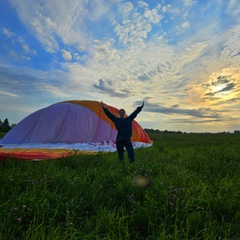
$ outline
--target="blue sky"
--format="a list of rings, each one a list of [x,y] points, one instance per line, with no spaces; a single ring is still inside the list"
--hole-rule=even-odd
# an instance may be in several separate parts
[[[213,0],[209,1],[177,0],[142,1],[102,0],[35,0],[6,0],[0,2],[1,15],[0,16],[0,120],[8,119],[10,123],[17,123],[31,113],[55,103],[66,100],[91,100],[102,101],[118,108],[124,108],[129,114],[145,99],[145,107],[136,119],[142,127],[163,130],[194,132],[215,132],[239,130],[240,114],[240,0]]]

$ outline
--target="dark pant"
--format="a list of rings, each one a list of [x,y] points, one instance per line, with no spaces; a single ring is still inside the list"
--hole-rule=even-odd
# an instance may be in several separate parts
[[[133,146],[131,140],[127,138],[123,139],[121,138],[117,138],[116,140],[116,144],[119,160],[122,161],[124,160],[124,147],[126,148],[128,155],[129,160],[130,162],[134,162],[134,151]]]

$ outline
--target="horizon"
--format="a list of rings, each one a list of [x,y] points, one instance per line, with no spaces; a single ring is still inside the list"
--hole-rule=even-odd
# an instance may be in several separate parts
[[[147,128],[148,127],[142,129],[148,133],[153,132],[151,131],[156,132],[164,133],[164,132],[172,134],[171,133],[193,134],[220,134],[224,133],[229,134],[240,134],[240,130],[236,129],[232,131],[227,131],[227,130],[219,132],[187,132],[179,130],[172,130],[164,129],[164,130],[159,129]],[[9,125],[12,129],[16,124],[17,123],[10,123],[9,121]],[[5,119],[9,120],[6,118],[2,119],[0,119],[1,122],[2,120],[2,123]]]
[[[238,43],[240,38],[240,0],[224,1],[225,0],[202,1],[181,0],[176,2],[168,0],[156,1],[131,1],[115,0],[111,1],[101,0],[83,1],[73,0],[70,5],[67,0],[35,1],[7,0],[0,2],[2,13],[0,17],[0,35],[1,39],[0,52],[0,117],[2,121],[7,118],[12,124],[16,124],[32,113],[55,103],[68,100],[95,100],[119,108],[124,108],[129,115],[144,100],[146,105],[135,120],[144,128],[161,129],[173,129],[171,131],[194,132],[233,132],[239,129],[240,115],[240,47]]]

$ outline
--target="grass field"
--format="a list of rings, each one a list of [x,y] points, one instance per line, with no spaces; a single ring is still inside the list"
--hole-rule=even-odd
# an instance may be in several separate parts
[[[136,162],[130,165],[126,159],[124,164],[118,162],[116,153],[89,155],[76,155],[71,157],[48,161],[36,162],[7,160],[0,162],[0,240],[21,239],[48,239],[52,240],[73,239],[106,240],[171,239],[227,239],[236,240],[240,238],[240,134],[172,134],[154,133],[149,135],[155,141],[152,147],[135,150]]]

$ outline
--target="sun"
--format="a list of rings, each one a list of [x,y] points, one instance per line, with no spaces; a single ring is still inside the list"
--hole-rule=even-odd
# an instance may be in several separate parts
[[[231,93],[231,90],[223,90],[227,88],[227,84],[217,84],[217,85],[213,87],[212,91],[214,95],[227,95]]]
[[[205,96],[209,97],[209,101],[211,98],[212,100],[221,98],[227,100],[225,99],[230,99],[236,97],[239,93],[239,86],[240,88],[239,81],[239,77],[240,75],[239,70],[233,69],[228,69],[223,69],[219,72],[212,73],[209,77],[206,84],[202,85],[204,86],[204,90]]]
[[[219,71],[213,72],[204,78],[200,84],[195,84],[193,83],[188,85],[187,94],[186,98],[182,99],[181,103],[187,106],[193,106],[200,108],[206,108],[210,107],[213,109],[219,109],[224,106],[228,106],[232,104],[240,104],[240,70],[235,68],[227,69],[223,69]]]
[[[215,92],[219,92],[225,87],[221,84],[219,84],[213,88],[213,91]]]

